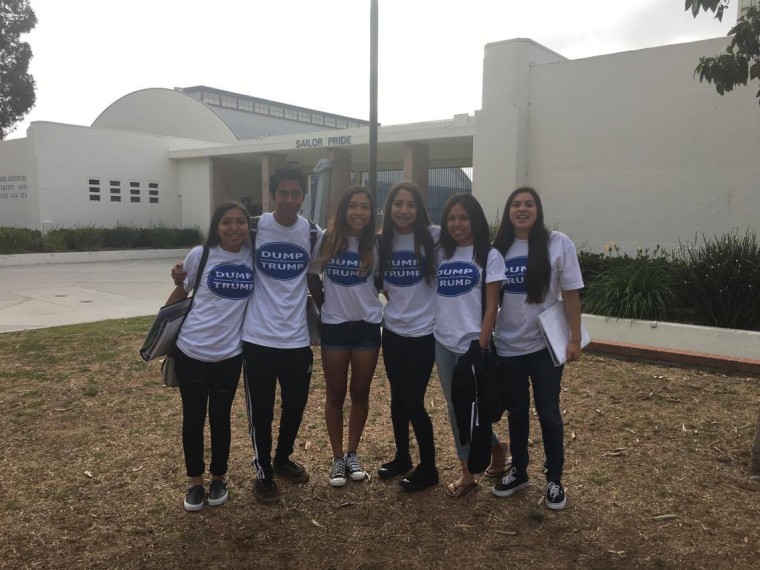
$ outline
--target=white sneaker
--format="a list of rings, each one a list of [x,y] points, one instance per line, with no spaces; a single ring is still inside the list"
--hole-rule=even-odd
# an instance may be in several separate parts
[[[348,474],[353,481],[359,481],[363,480],[367,477],[367,473],[362,466],[356,453],[348,453],[344,458]]]
[[[329,485],[336,487],[341,487],[345,485],[347,481],[346,470],[346,461],[342,458],[334,458],[333,463],[328,478]]]

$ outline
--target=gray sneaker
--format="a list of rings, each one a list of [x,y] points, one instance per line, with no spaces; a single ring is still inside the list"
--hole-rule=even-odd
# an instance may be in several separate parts
[[[345,459],[346,469],[350,478],[354,481],[360,481],[367,478],[367,473],[362,466],[356,453],[354,452],[346,454]]]
[[[342,458],[334,458],[333,463],[328,478],[329,485],[336,487],[341,487],[345,485],[347,481],[346,466],[346,461]]]

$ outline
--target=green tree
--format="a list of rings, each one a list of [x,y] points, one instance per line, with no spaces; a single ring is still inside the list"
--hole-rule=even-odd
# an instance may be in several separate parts
[[[713,57],[701,57],[695,71],[701,81],[706,81],[715,86],[717,92],[721,95],[740,85],[746,86],[748,81],[760,79],[760,8],[754,4],[737,21],[728,34],[733,39],[723,52]],[[721,20],[730,0],[685,0],[685,10],[691,10],[695,18],[701,11],[712,11],[717,19]],[[760,104],[760,91],[756,95]]]
[[[33,77],[27,72],[32,53],[29,44],[20,40],[21,35],[29,32],[35,27],[37,20],[28,0],[0,0],[0,140],[4,139],[11,131],[12,127],[32,108],[35,102],[35,83]]]

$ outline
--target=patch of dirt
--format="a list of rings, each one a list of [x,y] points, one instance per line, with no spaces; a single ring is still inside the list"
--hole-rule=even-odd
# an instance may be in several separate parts
[[[562,404],[565,421],[567,510],[552,513],[543,506],[542,444],[536,417],[531,427],[531,488],[504,500],[490,495],[491,481],[481,476],[478,490],[458,500],[447,497],[444,486],[459,473],[446,408],[437,377],[432,377],[426,400],[434,423],[441,485],[414,495],[402,492],[395,481],[386,482],[373,477],[378,466],[393,455],[388,384],[379,365],[360,454],[373,478],[335,490],[325,483],[331,457],[324,424],[324,383],[317,357],[310,398],[294,456],[311,471],[311,482],[297,486],[281,479],[282,503],[273,507],[257,504],[251,491],[254,475],[243,399],[239,393],[233,411],[233,437],[229,475],[231,498],[224,506],[187,514],[181,505],[186,483],[180,438],[181,411],[178,391],[160,386],[158,363],[139,363],[138,348],[150,319],[135,319],[0,335],[0,438],[0,568],[173,568],[198,567],[221,568],[271,567],[366,568],[394,567],[447,568],[558,567],[609,568],[756,567],[760,556],[760,482],[749,475],[750,451],[760,404],[760,380],[697,370],[619,361],[589,354],[564,370]],[[500,422],[497,433],[506,438],[506,421]]]

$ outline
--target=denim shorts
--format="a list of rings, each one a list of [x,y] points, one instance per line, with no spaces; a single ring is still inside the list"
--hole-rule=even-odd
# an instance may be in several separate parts
[[[351,321],[335,324],[330,324],[320,323],[320,331],[321,345],[323,348],[340,350],[375,350],[380,348],[381,340],[380,323],[375,324],[362,321]]]

